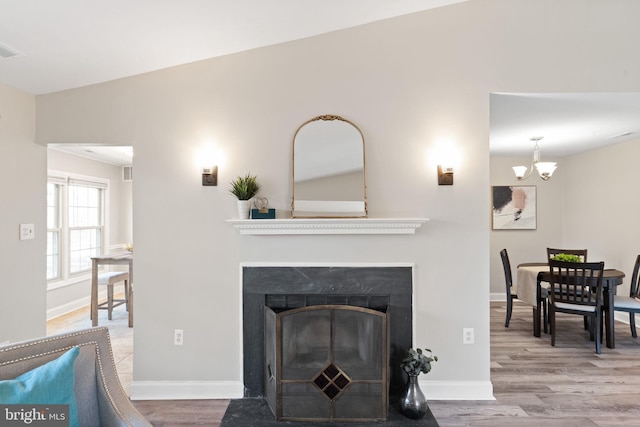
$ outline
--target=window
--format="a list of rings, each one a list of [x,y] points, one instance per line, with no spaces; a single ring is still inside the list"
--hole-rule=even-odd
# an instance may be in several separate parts
[[[105,194],[108,189],[108,181],[99,178],[79,177],[61,174],[50,174],[48,182],[47,203],[47,281],[64,280],[90,271],[92,266],[91,258],[100,255],[104,252],[105,218]]]
[[[47,253],[46,257],[47,261],[47,280],[60,279],[60,236],[61,232],[60,211],[60,204],[61,184],[54,182],[48,182],[47,189]]]

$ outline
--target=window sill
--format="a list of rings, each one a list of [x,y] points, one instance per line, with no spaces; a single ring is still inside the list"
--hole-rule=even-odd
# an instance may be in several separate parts
[[[78,284],[92,280],[91,279],[91,273],[85,274],[67,279],[58,280],[53,282],[47,282],[47,291],[51,291],[65,287]]]

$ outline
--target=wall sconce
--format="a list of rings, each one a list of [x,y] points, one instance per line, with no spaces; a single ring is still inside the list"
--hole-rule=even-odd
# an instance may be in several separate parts
[[[453,185],[454,168],[450,166],[445,166],[439,165],[437,166],[438,174],[438,185]]]
[[[218,165],[212,166],[202,166],[202,186],[217,186]]]

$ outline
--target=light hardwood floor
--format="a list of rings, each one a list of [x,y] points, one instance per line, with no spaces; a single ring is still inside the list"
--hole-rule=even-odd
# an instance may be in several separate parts
[[[538,427],[640,426],[640,339],[632,339],[627,323],[616,322],[616,349],[609,349],[604,346],[601,355],[595,354],[595,344],[588,339],[588,333],[584,331],[582,317],[558,314],[556,347],[550,346],[550,335],[546,334],[539,338],[533,336],[531,307],[516,300],[509,329],[504,327],[506,302],[491,302],[491,377],[496,401],[460,402],[430,401],[430,407],[441,426],[445,426]]]
[[[133,359],[133,328],[128,328],[128,315],[123,304],[113,310],[112,320],[108,320],[106,310],[99,310],[98,317],[99,326],[104,326],[108,327],[116,366],[120,380],[128,395],[130,392],[130,385],[132,381]],[[88,306],[72,312],[63,316],[58,317],[47,322],[47,335],[52,335],[60,333],[64,333],[80,329],[91,328],[92,323],[89,317],[91,313]],[[122,295],[116,295],[117,299]]]
[[[557,324],[558,332],[556,347],[551,347],[549,334],[538,338],[533,337],[531,308],[516,300],[510,327],[504,328],[505,302],[491,302],[491,377],[496,401],[429,401],[430,408],[442,427],[474,426],[483,427],[545,427],[640,426],[640,338],[633,339],[626,324],[616,321],[616,349],[604,348],[601,355],[595,355],[595,347],[582,327],[582,320],[576,316],[559,315]],[[228,400],[201,401],[134,401],[135,406],[156,426],[219,426]],[[132,330],[126,326],[126,316],[120,306],[114,313],[114,321],[106,321],[106,312],[100,311],[100,325],[109,326],[118,370],[126,390],[129,390],[132,374]],[[48,323],[49,334],[90,326],[87,310],[81,310]]]

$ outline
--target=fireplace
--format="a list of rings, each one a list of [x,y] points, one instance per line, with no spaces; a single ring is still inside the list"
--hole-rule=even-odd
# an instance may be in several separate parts
[[[400,367],[400,363],[408,348],[412,347],[412,266],[361,266],[299,267],[243,266],[242,271],[243,299],[243,343],[244,347],[243,362],[245,397],[266,397],[268,392],[265,388],[265,377],[269,376],[265,354],[265,306],[276,314],[288,310],[322,305],[361,308],[384,313],[387,317],[387,370],[388,392],[390,400],[400,396],[405,386],[405,378]]]
[[[388,397],[387,366],[387,320],[386,309],[381,311],[347,305],[314,305],[294,309],[274,310],[265,306],[265,398],[276,420],[299,421],[380,421],[387,419]]]

